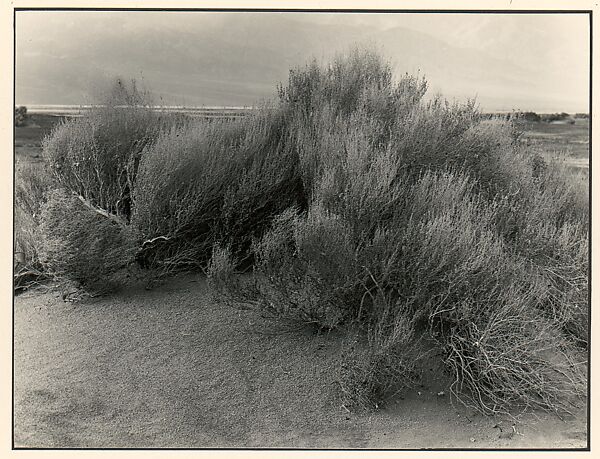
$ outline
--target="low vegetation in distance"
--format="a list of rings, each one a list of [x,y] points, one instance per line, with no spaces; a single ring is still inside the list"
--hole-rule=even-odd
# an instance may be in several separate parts
[[[588,342],[588,280],[589,202],[586,177],[521,142],[520,121],[565,121],[571,117],[545,118],[533,113],[516,116],[485,116],[473,102],[451,103],[440,97],[425,99],[427,81],[408,75],[395,78],[388,63],[373,51],[356,49],[324,65],[314,61],[292,70],[272,101],[240,118],[206,120],[152,110],[151,95],[120,80],[102,104],[75,118],[64,118],[43,141],[42,167],[20,169],[16,190],[16,248],[27,255],[22,264],[40,276],[71,281],[91,292],[104,291],[126,281],[129,275],[157,278],[182,271],[205,271],[217,301],[236,307],[252,307],[276,321],[322,330],[338,330],[348,338],[344,360],[338,366],[340,396],[348,409],[376,408],[388,396],[419,383],[418,361],[426,355],[437,354],[452,381],[452,397],[488,415],[543,408],[563,416],[585,404]]]
[[[15,107],[14,116],[14,121],[15,127],[21,127],[25,125],[26,125],[28,117],[27,112],[27,107],[25,106],[17,106],[19,107]]]

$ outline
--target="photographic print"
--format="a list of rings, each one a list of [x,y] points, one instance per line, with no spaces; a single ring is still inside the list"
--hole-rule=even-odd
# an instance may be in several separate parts
[[[15,42],[14,135],[13,387],[12,440],[14,449],[201,449],[232,449],[501,450],[540,449],[585,450],[589,448],[590,234],[591,11],[364,10],[52,9],[14,9]]]

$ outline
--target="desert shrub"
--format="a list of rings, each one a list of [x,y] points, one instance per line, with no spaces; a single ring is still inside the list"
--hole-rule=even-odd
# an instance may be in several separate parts
[[[347,116],[362,107],[370,113],[379,121],[384,122],[393,118],[396,111],[403,109],[405,104],[411,105],[419,101],[426,90],[427,85],[424,79],[419,79],[406,75],[399,84],[395,84],[391,66],[376,52],[369,49],[357,47],[345,55],[338,54],[328,65],[320,66],[314,59],[309,65],[290,70],[287,84],[279,87],[279,99],[285,104],[291,106],[306,118],[318,113],[324,106],[329,107],[336,115]]]
[[[16,165],[15,175],[15,205],[19,207],[37,221],[39,219],[40,209],[46,200],[48,190],[55,186],[51,176],[48,171],[45,163],[35,163],[25,162]]]
[[[312,109],[310,119],[294,118],[294,129],[298,132],[297,141],[304,187],[309,193],[320,174],[331,174],[343,162],[347,162],[349,167],[362,167],[383,157],[389,158],[387,166],[392,168],[388,175],[392,177],[403,175],[413,180],[426,170],[461,170],[476,179],[480,187],[492,198],[500,191],[511,193],[517,187],[522,179],[530,175],[525,155],[516,149],[515,127],[513,122],[494,119],[482,122],[480,114],[473,102],[451,104],[438,97],[428,102],[421,102],[424,87],[412,77],[404,77],[398,84],[401,90],[390,90],[390,94],[384,91],[386,102],[395,106],[395,110],[383,110],[376,116],[372,110],[360,105],[347,116],[336,115],[336,110],[324,101],[320,109]],[[349,152],[357,152],[353,158]]]
[[[554,164],[531,156],[518,140],[519,130],[514,118],[483,118],[473,103],[449,103],[440,97],[422,101],[425,83],[406,77],[394,83],[387,67],[372,54],[354,53],[323,69],[315,63],[291,73],[287,87],[279,89],[282,103],[289,111],[308,208],[290,209],[274,220],[270,230],[254,244],[256,260],[255,288],[250,292],[251,303],[272,313],[328,328],[345,327],[357,329],[364,351],[351,353],[346,380],[364,384],[355,393],[357,400],[375,400],[390,390],[385,381],[401,386],[409,384],[408,349],[419,334],[428,333],[443,351],[447,368],[455,376],[455,394],[486,413],[507,412],[516,405],[562,411],[580,402],[585,389],[576,343],[585,347],[587,282],[587,200],[584,183],[575,182]],[[393,333],[394,325],[409,318],[411,333]],[[499,351],[500,342],[519,356],[514,360]],[[486,345],[485,352],[480,352],[481,330],[488,330]],[[556,371],[551,370],[555,358],[561,359]],[[520,333],[508,333],[505,322]],[[223,279],[234,279],[231,269]],[[389,368],[401,369],[400,374],[389,372]]]
[[[237,258],[243,258],[248,252],[253,238],[261,236],[268,227],[274,215],[303,200],[303,193],[297,165],[297,156],[291,146],[285,124],[285,113],[279,110],[264,109],[258,113],[236,121],[200,123],[165,132],[155,144],[144,150],[135,187],[133,223],[145,241],[157,240],[144,250],[144,255],[150,264],[159,265],[168,270],[204,267],[210,258],[213,245],[218,242],[229,245]]]
[[[519,118],[525,121],[532,122],[540,122],[542,119],[540,115],[535,112],[524,112],[520,114]]]
[[[341,328],[356,336],[356,346],[349,345],[340,381],[348,405],[372,407],[388,394],[414,384],[418,340],[425,335],[435,342],[454,381],[452,391],[458,399],[486,413],[510,412],[515,405],[564,412],[581,402],[585,387],[580,355],[587,348],[588,205],[585,182],[573,179],[556,164],[525,151],[513,116],[485,118],[473,103],[450,103],[440,97],[423,100],[427,86],[423,79],[405,76],[395,81],[389,65],[373,52],[356,50],[324,67],[315,63],[291,71],[287,84],[279,88],[279,102],[237,121],[164,123],[165,119],[144,107],[135,87],[128,91],[119,85],[111,96],[126,103],[103,106],[82,119],[62,124],[45,143],[44,153],[59,190],[51,193],[42,213],[44,259],[52,271],[91,286],[114,275],[133,260],[164,272],[206,268],[210,284],[230,303],[241,302],[273,317],[327,329]],[[255,267],[252,277],[236,275],[250,260]]]
[[[319,66],[315,60],[306,67],[300,67],[291,70],[287,84],[279,88],[280,103],[290,112],[291,128],[295,134],[296,146],[300,158],[305,190],[309,191],[313,180],[325,161],[335,162],[337,158],[332,152],[343,151],[342,145],[353,142],[356,136],[351,137],[355,127],[368,126],[369,132],[366,141],[370,147],[382,148],[393,133],[393,124],[406,119],[419,103],[427,88],[426,80],[406,75],[398,83],[394,82],[391,67],[379,54],[367,49],[355,48],[347,56],[339,55],[327,66]]]
[[[539,317],[531,303],[536,301],[533,292],[523,292],[516,286],[504,290],[484,306],[484,313],[465,324],[450,331],[444,345],[448,352],[445,361],[456,377],[450,391],[462,402],[488,414],[504,413],[509,414],[516,409],[537,408],[556,412],[560,415],[580,406],[585,397],[585,357],[572,346],[561,334],[556,324]]]
[[[379,314],[373,314],[363,334],[349,335],[353,339],[346,343],[340,364],[339,381],[343,406],[350,409],[377,409],[384,404],[387,398],[415,385],[418,381],[417,362],[423,355],[416,343],[414,319],[407,314],[409,311],[398,310],[398,305],[392,299],[393,297],[382,292],[378,292],[372,301]]]
[[[545,122],[562,121],[568,120],[571,116],[565,112],[561,112],[563,113],[558,113],[542,114],[541,116],[541,120]]]
[[[411,348],[411,333],[407,333],[405,322],[410,317],[411,323],[426,322],[440,313],[448,305],[480,280],[482,267],[499,249],[491,235],[479,236],[480,227],[493,221],[470,201],[469,191],[472,187],[464,177],[426,175],[414,185],[398,184],[396,199],[373,205],[386,184],[383,180],[378,191],[375,185],[374,174],[356,172],[343,194],[347,199],[335,202],[313,204],[305,216],[289,210],[276,219],[272,228],[255,246],[257,258],[255,299],[257,291],[262,301],[253,300],[256,304],[282,316],[328,328],[346,325],[364,324],[367,345],[359,352],[352,352],[342,376],[342,387],[349,404],[371,405],[392,390],[407,386],[412,381],[407,350]],[[370,222],[359,218],[366,209],[374,209]],[[363,192],[367,199],[357,200],[352,192],[354,187]],[[383,164],[372,170],[380,171],[387,170]],[[353,389],[352,381],[363,381]],[[366,193],[368,182],[373,194]],[[406,215],[399,209],[404,203]],[[393,220],[394,211],[399,218]]]
[[[263,108],[262,113],[244,118],[243,123],[245,135],[239,149],[234,153],[240,162],[240,168],[235,181],[230,182],[223,201],[221,218],[217,230],[217,238],[231,246],[236,257],[243,259],[251,255],[250,248],[252,240],[263,235],[270,225],[273,217],[290,207],[295,206],[305,207],[305,195],[299,169],[298,155],[294,147],[294,134],[288,126],[288,113],[282,108]]]
[[[275,217],[271,228],[259,239],[255,240],[253,248],[255,256],[254,274],[251,282],[242,282],[234,269],[238,263],[230,247],[215,246],[208,270],[209,282],[218,289],[224,298],[244,304],[252,304],[271,317],[276,317],[301,324],[309,324],[321,328],[331,329],[338,325],[347,314],[344,303],[340,297],[331,291],[331,286],[327,286],[325,281],[313,267],[328,269],[316,264],[309,266],[312,249],[316,246],[309,238],[304,238],[304,244],[297,244],[295,236],[300,234],[306,227],[313,227],[317,236],[328,239],[330,251],[321,253],[322,259],[327,255],[337,256],[335,264],[339,267],[343,266],[344,254],[335,250],[340,248],[340,232],[332,232],[327,235],[317,232],[319,228],[336,229],[335,223],[322,214],[313,211],[307,220],[303,219],[297,208],[292,207]],[[327,279],[339,285],[344,281],[340,279],[332,277]],[[337,277],[335,269],[329,269],[329,273]]]
[[[14,231],[15,257],[14,287],[18,292],[46,278],[40,256],[41,250],[41,243],[39,235],[39,230],[41,209],[46,201],[48,192],[53,186],[52,180],[45,167],[44,163],[39,164],[26,162],[21,164],[17,164],[15,169],[15,186]]]
[[[16,206],[14,210],[14,270],[13,287],[16,292],[24,290],[34,285],[43,280],[46,276],[44,272],[40,252],[41,250],[39,236],[39,224],[34,218],[20,207]]]
[[[244,133],[239,123],[197,123],[187,128],[174,128],[160,136],[155,144],[145,150],[141,159],[134,192],[134,209],[132,223],[138,230],[144,241],[157,240],[143,246],[145,261],[151,265],[162,263],[167,267],[186,265],[199,267],[206,258],[214,242],[214,229],[220,217],[224,197],[231,180],[235,180],[239,159],[235,155]]]
[[[212,255],[209,263],[207,267],[207,277],[210,288],[215,291],[224,296],[226,295],[228,288],[237,293],[238,288],[231,289],[231,284],[234,281],[236,262],[229,247],[224,247],[219,244],[215,244],[212,251]]]
[[[557,309],[573,310],[573,292],[564,297],[557,293],[570,291],[564,284],[548,291],[549,276],[539,264],[532,271],[532,261],[512,251],[495,227],[495,208],[465,175],[425,173],[416,183],[399,187],[394,203],[396,218],[378,212],[372,220],[380,219],[371,233],[348,209],[357,204],[355,198],[334,206],[341,214],[335,215],[318,204],[310,208],[307,215],[284,214],[257,245],[259,295],[264,299],[256,303],[287,317],[293,315],[301,320],[328,328],[360,323],[369,343],[361,352],[353,353],[347,364],[342,385],[345,395],[354,397],[360,406],[379,399],[393,388],[405,387],[411,382],[406,349],[411,349],[410,332],[394,333],[394,324],[409,317],[417,330],[427,330],[449,354],[444,361],[455,374],[458,396],[471,400],[475,389],[481,392],[493,386],[496,395],[488,394],[490,399],[477,398],[481,410],[487,413],[506,411],[516,405],[533,406],[560,411],[577,402],[584,392],[580,363],[575,360],[576,349],[561,330],[569,319],[564,313],[542,314],[545,301],[553,300]],[[520,360],[514,362],[503,353],[489,363],[486,359],[492,354],[464,355],[454,349],[457,341],[476,347],[477,331],[488,326],[499,334],[492,340],[500,340],[507,330],[495,328],[498,314],[508,308],[517,334],[506,338],[505,345],[518,347]],[[523,339],[521,330],[532,326],[536,318],[545,326],[545,339]],[[521,380],[496,378],[488,366],[501,367],[515,375],[532,366],[532,370],[524,373]],[[554,352],[566,357],[561,367],[560,386],[555,379],[560,373],[550,371]],[[470,364],[465,374],[455,369],[461,358]],[[534,303],[518,292],[535,290]],[[353,392],[351,380],[363,381]],[[538,338],[540,327],[528,331]],[[550,348],[549,332],[557,341]],[[468,376],[476,387],[463,383]],[[561,393],[573,395],[564,401]],[[381,302],[389,306],[382,311]],[[359,232],[351,227],[365,228]]]
[[[99,102],[80,117],[63,120],[43,142],[43,158],[59,194],[54,194],[53,201],[48,203],[45,215],[46,223],[41,226],[44,233],[46,265],[55,274],[90,285],[111,274],[121,268],[132,255],[132,244],[138,243],[137,234],[133,227],[127,227],[131,220],[132,196],[142,152],[158,138],[162,132],[174,126],[185,124],[185,119],[158,112],[151,108],[151,96],[145,91],[138,89],[134,81],[129,85],[117,80],[110,91],[105,94]],[[87,257],[84,249],[80,255],[75,253],[77,243],[92,244]],[[77,218],[68,222],[62,222],[62,218],[68,218],[65,209],[77,210]],[[76,227],[76,225],[95,225],[95,227]],[[80,200],[75,204],[73,196]],[[55,228],[49,222],[59,224]]]
[[[46,204],[43,206],[40,220],[43,240],[41,257],[48,272],[59,278],[63,277],[81,284],[86,288],[94,290],[109,288],[113,282],[118,281],[117,275],[132,262],[137,249],[131,228],[115,217],[91,206],[71,193],[61,189],[50,191]]]
[[[15,107],[14,116],[14,122],[16,127],[21,127],[26,125],[27,123],[28,118],[27,111],[27,107],[25,106],[17,106],[19,107]]]
[[[128,221],[131,211],[131,190],[142,150],[156,139],[162,130],[172,122],[168,117],[154,111],[149,107],[150,101],[146,93],[137,89],[135,84],[128,86],[117,80],[114,90],[81,117],[66,119],[56,126],[43,143],[43,156],[53,177],[62,188],[76,194],[109,213],[121,216]]]
[[[551,162],[541,176],[537,177],[535,191],[527,201],[529,210],[523,213],[522,222],[513,246],[529,263],[531,271],[542,278],[546,286],[540,297],[539,308],[552,320],[562,324],[562,328],[583,344],[587,344],[589,307],[588,300],[588,269],[589,211],[586,180],[582,177],[568,173],[564,165]]]
[[[355,270],[352,248],[346,229],[340,219],[328,214],[321,208],[312,208],[306,218],[301,218],[291,210],[284,213],[275,220],[273,226],[255,246],[257,261],[256,267],[257,277],[266,281],[259,284],[259,290],[265,298],[265,305],[274,313],[286,317],[293,317],[299,321],[330,329],[340,324],[348,314],[346,296],[353,294],[345,284],[353,280],[350,273]]]

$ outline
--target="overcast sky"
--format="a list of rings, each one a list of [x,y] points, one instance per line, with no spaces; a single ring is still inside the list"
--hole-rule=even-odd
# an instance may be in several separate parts
[[[392,63],[398,75],[406,72],[423,74],[430,83],[431,92],[439,92],[450,98],[475,97],[484,110],[587,111],[589,75],[589,24],[587,15],[405,14],[275,13],[151,12],[27,12],[17,12],[17,71],[16,92],[17,104],[78,104],[91,102],[95,90],[116,76],[141,80],[165,104],[188,105],[249,105],[275,94],[277,83],[286,79],[289,68],[303,63],[313,56],[324,61],[334,52],[346,49],[354,44],[365,44],[379,49]]]

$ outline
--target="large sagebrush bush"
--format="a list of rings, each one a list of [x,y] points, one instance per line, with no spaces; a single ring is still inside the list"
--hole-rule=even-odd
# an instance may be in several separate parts
[[[356,51],[326,67],[312,65],[292,71],[287,86],[280,88],[281,103],[289,112],[307,204],[305,209],[292,208],[282,213],[263,237],[255,242],[256,274],[252,289],[235,283],[230,263],[213,264],[212,276],[219,276],[221,289],[227,291],[226,280],[231,279],[240,299],[276,314],[327,328],[357,327],[369,353],[350,374],[364,380],[360,368],[371,368],[371,378],[360,398],[381,397],[389,388],[380,382],[391,378],[390,366],[408,370],[405,361],[410,344],[405,337],[428,335],[442,349],[447,367],[455,379],[454,395],[486,413],[507,412],[517,406],[566,411],[580,404],[585,392],[581,354],[587,340],[587,261],[588,217],[586,187],[554,164],[532,156],[518,141],[518,131],[510,119],[484,119],[473,103],[449,103],[439,97],[423,101],[426,83],[408,76],[394,82],[388,66],[374,54]],[[381,345],[397,360],[378,366],[373,359]]]
[[[396,81],[389,65],[375,53],[357,49],[325,66],[315,63],[292,70],[275,103],[240,120],[229,122],[167,122],[121,86],[112,96],[126,102],[104,106],[86,116],[59,126],[45,143],[44,154],[59,190],[50,194],[41,217],[46,262],[51,269],[87,284],[102,281],[135,260],[144,266],[168,272],[206,268],[211,285],[229,302],[244,302],[274,318],[309,324],[320,330],[343,329],[356,338],[340,367],[340,385],[349,405],[377,406],[382,398],[415,382],[420,340],[425,338],[435,345],[454,381],[450,391],[457,399],[488,414],[511,411],[515,408],[539,408],[561,413],[580,406],[585,396],[585,359],[588,331],[588,200],[586,183],[552,162],[531,154],[518,139],[519,132],[512,120],[481,116],[474,102],[449,102],[440,97],[425,98],[426,81],[406,75]],[[238,276],[235,271],[253,262],[253,276]]]

